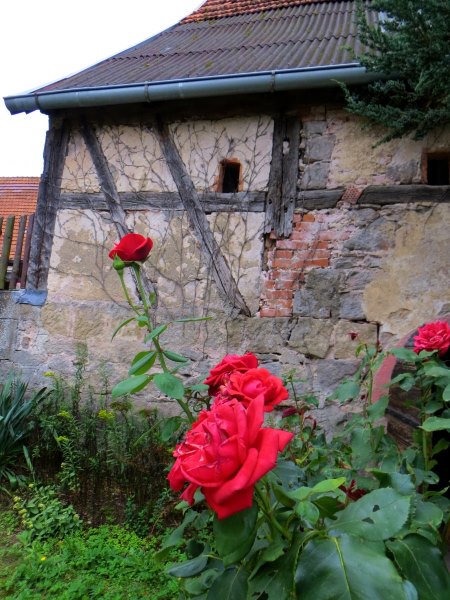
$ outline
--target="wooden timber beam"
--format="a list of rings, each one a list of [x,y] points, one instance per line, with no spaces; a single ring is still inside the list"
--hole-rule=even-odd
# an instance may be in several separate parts
[[[187,171],[166,123],[162,119],[156,118],[153,129],[161,148],[176,186],[193,231],[200,243],[208,264],[212,268],[212,273],[220,294],[230,305],[244,315],[250,316],[251,313],[234,279],[229,266],[211,230],[195,187]]]
[[[119,236],[122,237],[130,232],[126,222],[126,214],[123,208],[120,197],[115,184],[107,161],[95,132],[94,126],[84,121],[81,124],[81,132],[95,168],[96,172],[105,201],[113,223]],[[147,293],[156,293],[155,285],[149,280],[144,270],[145,269],[141,269],[141,277],[144,288]]]
[[[49,130],[46,135],[44,150],[44,170],[40,180],[32,237],[27,279],[27,289],[36,290],[46,290],[48,274],[56,217],[61,191],[61,182],[70,133],[70,126],[68,120],[56,121],[50,120]]]
[[[270,170],[266,205],[265,234],[274,231],[277,236],[287,237],[292,233],[293,217],[297,196],[297,185],[299,161],[300,121],[296,116],[287,116],[283,114],[278,116],[274,120],[274,125],[272,151],[272,158]]]

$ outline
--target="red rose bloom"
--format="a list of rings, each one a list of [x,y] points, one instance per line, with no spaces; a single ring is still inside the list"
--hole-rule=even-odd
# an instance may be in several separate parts
[[[443,321],[435,321],[418,328],[418,334],[414,338],[414,351],[418,353],[423,350],[429,351],[438,350],[439,355],[444,355],[450,347],[450,327],[448,323]]]
[[[219,520],[252,506],[255,483],[275,466],[278,452],[282,451],[294,435],[282,430],[262,427],[264,416],[264,400],[261,396],[252,401],[247,410],[239,401],[233,399],[226,403],[214,405],[210,411],[203,411],[186,436],[185,441],[177,446],[174,454],[176,460],[168,476],[171,488],[175,491],[180,491],[187,482],[189,485],[180,497],[192,504],[195,492],[200,487],[208,504],[217,513]]]
[[[242,356],[238,355],[228,355],[223,358],[222,361],[211,370],[209,375],[203,383],[209,386],[209,394],[212,396],[216,395],[219,391],[221,386],[227,382],[230,374],[236,371],[243,372],[258,367],[258,360],[252,353],[248,353]]]
[[[109,257],[113,260],[116,255],[124,262],[134,262],[136,261],[141,262],[146,260],[153,246],[153,242],[151,238],[146,238],[140,234],[130,233],[121,238],[119,242],[115,244],[113,248],[109,253]]]
[[[263,368],[254,368],[243,373],[239,372],[235,372],[231,374],[229,379],[221,393],[221,402],[224,397],[237,399],[246,406],[249,406],[253,399],[260,396],[264,397],[264,412],[271,412],[277,404],[288,398],[288,392],[284,386],[281,379],[273,375],[267,370]]]

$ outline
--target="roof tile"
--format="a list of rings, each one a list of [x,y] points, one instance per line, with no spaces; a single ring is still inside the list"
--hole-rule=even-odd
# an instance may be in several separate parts
[[[226,1],[220,0],[207,0],[200,8],[181,21],[183,23],[195,22],[258,12],[295,6],[317,2],[334,1],[332,0],[230,0]]]
[[[200,18],[187,19],[165,31],[141,43],[79,73],[38,90],[38,93],[60,90],[129,85],[207,77],[232,75],[279,70],[321,67],[354,63],[354,59],[349,48],[358,47],[356,20],[356,1],[260,0],[251,2],[240,0],[219,3],[215,0],[209,0],[193,16],[209,7],[218,16],[211,20]],[[223,11],[232,10],[231,16],[223,17]],[[222,12],[217,12],[221,6]]]

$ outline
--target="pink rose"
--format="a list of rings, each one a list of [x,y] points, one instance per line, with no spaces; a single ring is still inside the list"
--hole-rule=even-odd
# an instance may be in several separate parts
[[[114,245],[113,249],[109,252],[109,256],[112,260],[117,255],[123,262],[141,262],[146,260],[153,246],[153,242],[151,238],[146,238],[140,234],[130,233],[122,237],[120,241]]]
[[[209,386],[209,394],[212,396],[216,395],[219,391],[221,386],[227,382],[230,374],[236,371],[243,372],[258,366],[258,360],[251,352],[244,355],[228,355],[223,358],[221,362],[216,365],[210,372],[209,376],[205,379],[204,383]]]
[[[428,323],[423,326],[418,328],[418,333],[414,338],[414,351],[418,353],[423,350],[429,351],[438,350],[439,355],[444,355],[448,350],[450,346],[450,327],[448,323],[443,321],[435,321],[437,322]]]
[[[263,368],[254,368],[244,372],[235,372],[231,374],[228,382],[220,392],[220,402],[227,398],[235,398],[248,407],[254,398],[262,396],[264,400],[264,412],[271,412],[277,404],[288,398],[288,392],[284,386],[282,380],[272,374],[267,370]]]
[[[255,483],[276,465],[278,452],[282,452],[293,436],[291,432],[270,428],[262,428],[264,417],[264,399],[261,395],[251,402],[247,409],[237,400],[215,405],[208,411],[203,411],[186,436],[185,441],[178,445],[174,453],[176,460],[168,476],[171,488],[175,491],[180,491],[187,482],[187,487],[181,497],[192,505],[196,490],[200,488],[208,504],[217,514],[220,520],[252,506]]]

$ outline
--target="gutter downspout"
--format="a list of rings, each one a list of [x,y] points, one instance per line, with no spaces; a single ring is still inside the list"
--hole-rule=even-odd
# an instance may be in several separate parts
[[[11,114],[28,113],[38,110],[45,112],[58,109],[89,107],[185,99],[252,93],[261,93],[337,86],[339,81],[348,84],[364,84],[380,77],[376,74],[368,72],[356,62],[351,64],[256,73],[229,75],[218,77],[208,77],[168,81],[148,82],[119,86],[108,86],[33,93],[5,97],[4,101]]]

